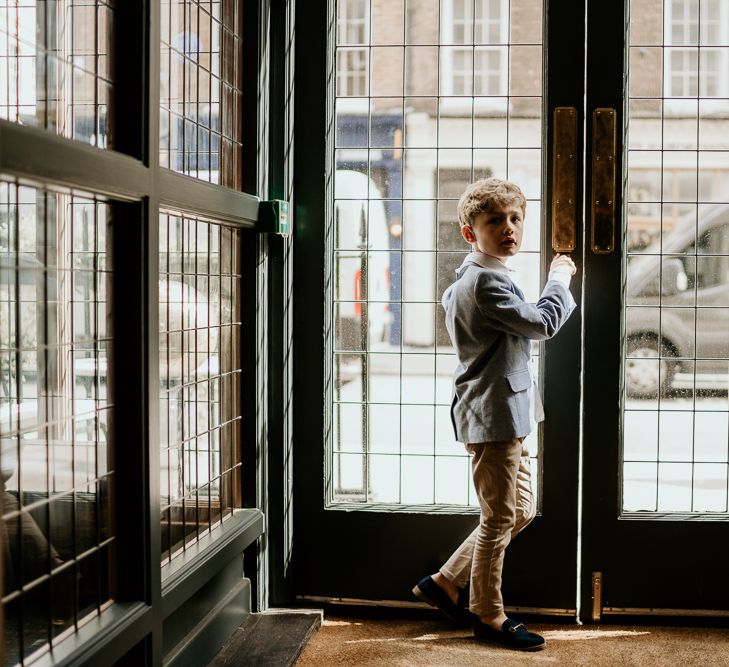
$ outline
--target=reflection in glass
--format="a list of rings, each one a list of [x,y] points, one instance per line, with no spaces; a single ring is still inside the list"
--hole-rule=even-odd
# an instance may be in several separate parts
[[[113,557],[115,541],[110,514],[112,473],[110,440],[113,405],[106,380],[113,347],[109,333],[111,268],[110,264],[109,206],[97,200],[43,191],[0,182],[0,452],[2,511],[0,544],[3,551],[3,603],[5,614],[5,658],[9,665],[46,650],[48,642],[103,606],[113,595]]]
[[[729,17],[727,3],[663,1],[663,12],[648,12],[640,0],[632,0],[630,41],[627,215],[624,383],[625,387],[623,505],[625,511],[692,513],[727,511],[727,460],[725,426],[729,417],[729,204],[729,177],[725,151],[729,127],[729,107],[726,102],[729,60],[717,58]]]
[[[192,541],[211,529],[240,505],[240,357],[239,348],[240,326],[240,236],[236,230],[199,220],[166,213],[160,216],[160,268],[159,299],[160,355],[160,475],[162,503],[162,561],[167,561],[175,557]]]
[[[114,0],[67,0],[60,2],[0,0],[0,118],[28,125],[46,128],[63,136],[104,148],[112,145],[113,139],[110,132],[108,106],[113,87],[110,58],[112,25],[116,4]]]

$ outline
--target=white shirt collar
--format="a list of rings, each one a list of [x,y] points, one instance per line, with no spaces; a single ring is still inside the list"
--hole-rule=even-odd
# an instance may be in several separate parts
[[[487,268],[507,273],[512,273],[515,271],[507,267],[506,264],[497,258],[483,253],[479,251],[475,251],[467,254],[463,261],[461,268],[462,268],[469,264],[475,264],[483,268]]]

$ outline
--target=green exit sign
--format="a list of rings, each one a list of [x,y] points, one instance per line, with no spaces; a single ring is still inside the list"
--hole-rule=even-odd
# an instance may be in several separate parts
[[[258,221],[260,231],[267,233],[274,233],[283,236],[288,236],[290,232],[289,203],[284,200],[267,200],[259,202],[259,208]]]

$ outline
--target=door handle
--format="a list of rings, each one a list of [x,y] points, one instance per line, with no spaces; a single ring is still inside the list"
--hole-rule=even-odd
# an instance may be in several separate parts
[[[576,245],[576,183],[577,175],[576,166],[577,144],[577,110],[573,107],[555,107],[553,114],[552,186],[552,247],[555,252],[573,252]]]
[[[592,155],[592,251],[597,254],[609,254],[615,250],[615,213],[616,191],[615,187],[616,169],[616,111],[611,108],[596,108],[593,112]]]

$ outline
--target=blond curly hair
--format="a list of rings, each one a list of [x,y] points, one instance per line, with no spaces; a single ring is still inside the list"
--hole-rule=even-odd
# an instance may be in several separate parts
[[[488,212],[497,207],[502,208],[514,204],[520,207],[524,214],[526,206],[526,199],[520,188],[512,182],[493,177],[478,180],[467,186],[458,203],[458,215],[460,227],[472,226],[474,219],[482,212]]]

